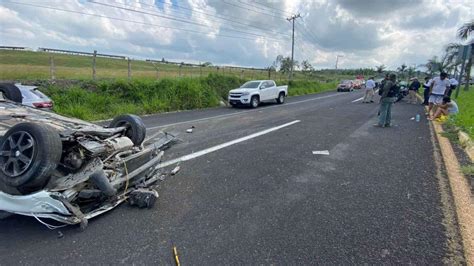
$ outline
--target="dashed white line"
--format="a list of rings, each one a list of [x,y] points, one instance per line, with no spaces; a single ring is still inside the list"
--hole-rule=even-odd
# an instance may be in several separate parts
[[[352,103],[360,101],[364,99],[364,97],[361,97],[357,99],[352,101]]]
[[[300,122],[300,120],[296,120],[291,122],[278,126],[267,129],[250,135],[237,139],[224,143],[218,145],[196,152],[174,159],[167,161],[161,163],[156,166],[156,170],[157,169],[165,167],[181,162],[190,160],[204,155],[233,145],[239,143],[264,135],[277,130],[287,127]]]
[[[298,104],[311,101],[323,99],[333,97],[340,95],[345,95],[344,93],[340,93],[338,94],[334,94],[315,98],[298,101],[296,102],[286,103],[282,105],[276,105],[264,108],[245,111],[238,112],[227,114],[218,115],[209,117],[192,120],[185,121],[158,126],[148,127],[146,128],[149,130],[173,126],[190,123],[198,122],[217,118],[221,118],[231,116],[242,114],[249,113],[249,112],[262,111],[273,108],[282,107],[290,105]]]

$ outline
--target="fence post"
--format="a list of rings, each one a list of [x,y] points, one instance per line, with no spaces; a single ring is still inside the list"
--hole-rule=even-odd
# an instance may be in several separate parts
[[[95,49],[93,55],[92,70],[92,76],[93,80],[96,80],[96,58],[97,52]]]
[[[179,65],[179,77],[181,77],[182,65]]]
[[[200,77],[202,77],[202,65],[200,65]]]
[[[129,57],[127,57],[128,69],[128,80],[131,80],[131,61]]]
[[[240,79],[243,79],[244,70],[241,70],[240,77]]]
[[[54,56],[50,56],[50,72],[51,80],[53,80],[54,82],[55,78],[55,71]]]

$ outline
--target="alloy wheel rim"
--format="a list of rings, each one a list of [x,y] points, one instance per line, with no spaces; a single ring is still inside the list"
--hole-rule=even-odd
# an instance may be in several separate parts
[[[33,162],[35,151],[35,141],[31,134],[27,132],[23,131],[18,131],[9,136],[0,148],[0,159],[1,169],[4,174],[11,177],[16,177],[21,175],[25,173],[29,169]]]

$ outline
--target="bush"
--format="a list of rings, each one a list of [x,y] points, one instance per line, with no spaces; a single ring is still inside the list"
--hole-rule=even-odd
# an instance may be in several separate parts
[[[54,109],[57,113],[86,120],[97,120],[111,118],[120,114],[129,113],[138,115],[180,110],[185,110],[218,106],[221,100],[226,101],[229,90],[238,87],[246,81],[235,77],[212,74],[204,78],[168,78],[157,80],[138,79],[130,81],[126,80],[104,81],[99,82],[87,81],[63,86],[53,85],[46,85],[42,90],[52,98],[55,103]],[[307,81],[293,81],[289,91],[289,95],[300,95],[325,91],[336,88],[334,83],[330,84]]]

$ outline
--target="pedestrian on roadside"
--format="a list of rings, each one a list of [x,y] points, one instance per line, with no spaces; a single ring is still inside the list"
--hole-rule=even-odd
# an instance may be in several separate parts
[[[417,102],[417,95],[418,91],[421,86],[420,82],[418,81],[417,77],[414,77],[409,87],[409,94],[408,103],[416,104]]]
[[[448,79],[447,78],[447,73],[443,72],[441,72],[439,77],[437,77],[433,78],[430,82],[430,90],[429,105],[429,109],[427,115],[429,116],[434,107],[442,104],[444,96],[446,96],[448,91],[450,87],[450,83]]]
[[[450,80],[449,78],[450,84],[450,88],[447,94],[447,96],[451,97],[452,92],[456,89],[459,84],[459,83],[455,78],[453,75]]]
[[[363,103],[371,103],[375,102],[373,101],[375,85],[374,77],[370,77],[366,82],[365,87],[365,97],[364,95]]]
[[[396,84],[396,74],[390,74],[389,79],[385,81],[383,88],[381,88],[382,92],[381,97],[381,103],[379,113],[379,120],[377,124],[374,124],[374,126],[379,127],[391,127],[391,111],[393,103],[397,100],[398,88]]]
[[[433,116],[429,117],[428,120],[440,119],[439,120],[439,122],[446,120],[449,115],[454,115],[458,113],[459,113],[459,109],[457,103],[448,96],[445,96],[442,103],[437,109]]]
[[[428,76],[424,78],[425,81],[423,85],[424,91],[424,102],[421,104],[426,106],[429,105],[430,87],[430,81],[432,80]]]

